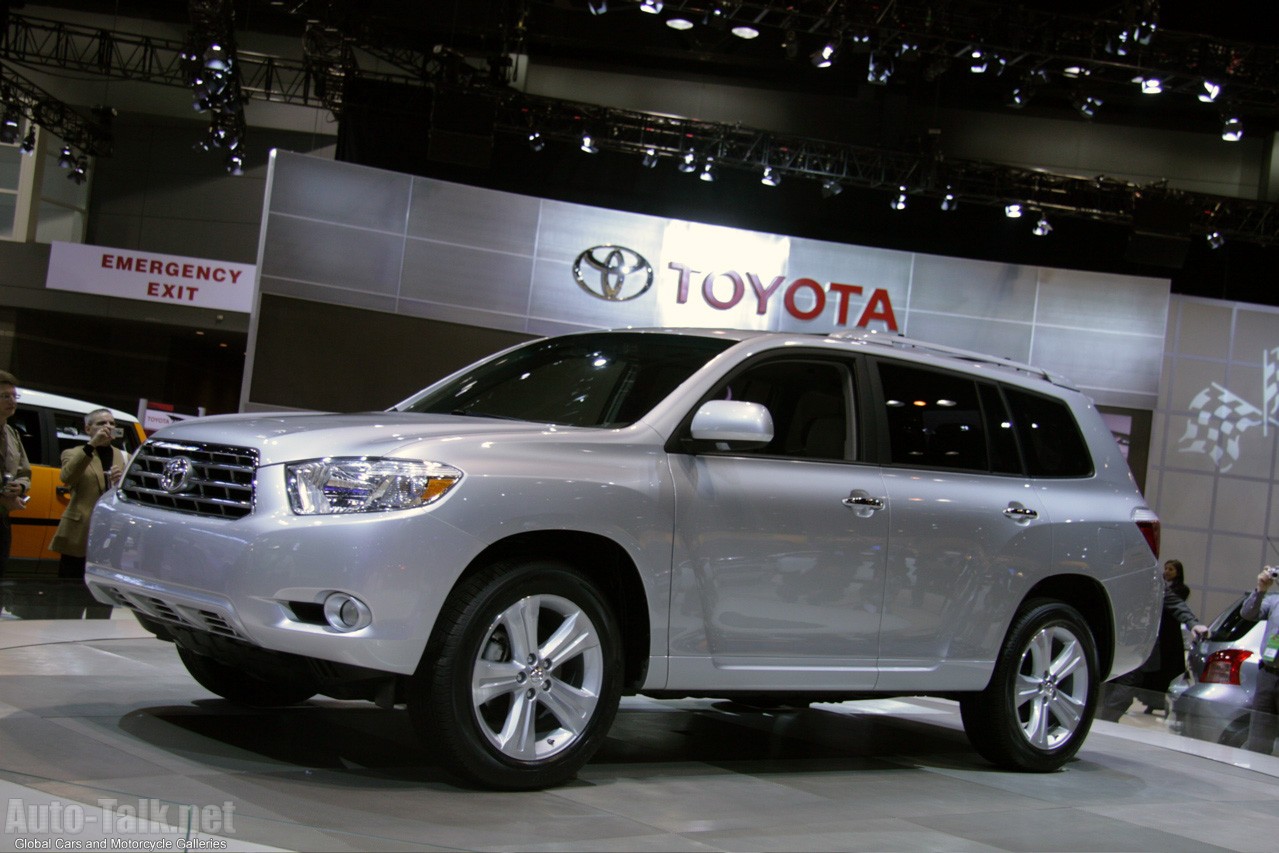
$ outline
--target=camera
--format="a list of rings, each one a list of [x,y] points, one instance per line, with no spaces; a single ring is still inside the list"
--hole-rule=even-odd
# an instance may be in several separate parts
[[[124,435],[124,429],[120,427],[114,427],[112,430],[112,435],[113,439],[121,439]]]
[[[1279,579],[1279,566],[1265,566],[1262,571],[1272,580]]]

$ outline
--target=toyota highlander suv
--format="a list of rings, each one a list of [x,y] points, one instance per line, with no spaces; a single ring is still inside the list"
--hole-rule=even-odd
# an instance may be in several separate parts
[[[1161,598],[1157,516],[1147,507],[1093,403],[1061,379],[1027,365],[890,336],[695,330],[630,330],[580,333],[528,342],[461,370],[386,411],[360,414],[264,414],[209,417],[167,427],[152,436],[93,515],[87,582],[99,600],[131,609],[154,635],[170,642],[197,683],[228,700],[255,706],[294,705],[316,694],[407,706],[412,723],[443,765],[466,783],[508,789],[542,788],[569,779],[602,743],[624,693],[660,698],[711,697],[789,704],[895,694],[955,698],[976,751],[998,766],[1029,771],[1055,770],[1077,752],[1091,725],[1100,681],[1138,667],[1154,643]]]

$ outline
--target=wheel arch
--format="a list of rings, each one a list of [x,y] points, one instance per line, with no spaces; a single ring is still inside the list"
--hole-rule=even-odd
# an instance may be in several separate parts
[[[581,531],[551,530],[519,533],[493,543],[476,556],[455,583],[456,587],[485,566],[502,559],[558,559],[570,565],[592,580],[603,595],[617,619],[622,638],[624,667],[623,692],[636,692],[644,680],[649,660],[651,629],[647,594],[637,566],[623,547],[613,540],[599,534]]]
[[[1030,601],[1050,599],[1071,606],[1081,614],[1093,636],[1097,655],[1100,681],[1105,681],[1109,676],[1114,657],[1114,630],[1113,613],[1109,598],[1102,584],[1090,576],[1076,574],[1064,574],[1043,579],[1028,590],[1021,603],[1022,608]]]

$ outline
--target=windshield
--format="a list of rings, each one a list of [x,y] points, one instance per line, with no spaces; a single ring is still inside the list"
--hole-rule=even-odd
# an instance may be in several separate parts
[[[690,375],[734,342],[726,339],[650,333],[623,333],[611,332],[568,336],[538,341],[480,365],[402,406],[405,411],[501,418],[571,426],[608,427],[624,426],[640,418]]]

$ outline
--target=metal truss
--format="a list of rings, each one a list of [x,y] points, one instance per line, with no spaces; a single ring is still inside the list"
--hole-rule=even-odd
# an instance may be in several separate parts
[[[21,75],[9,64],[0,59],[0,109],[15,111],[30,122],[54,133],[67,144],[91,156],[110,156],[113,143],[109,109],[96,110],[93,118],[86,117]]]

